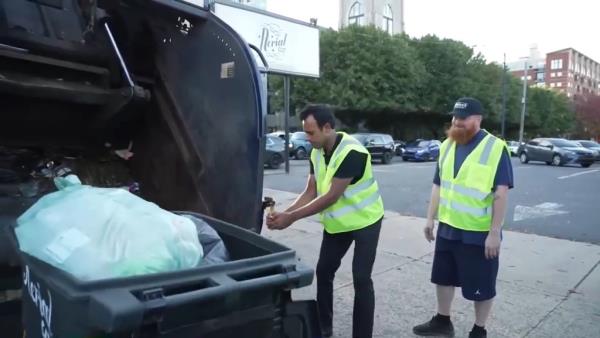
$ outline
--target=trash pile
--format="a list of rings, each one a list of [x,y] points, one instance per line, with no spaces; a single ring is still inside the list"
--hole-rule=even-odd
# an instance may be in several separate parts
[[[223,263],[229,260],[227,248],[217,232],[205,221],[189,215],[181,216],[162,209],[156,205],[139,197],[141,186],[131,175],[127,162],[133,155],[130,148],[120,151],[107,151],[99,155],[86,156],[72,150],[50,151],[22,148],[0,148],[0,202],[18,200],[25,208],[18,213],[24,212],[16,221],[15,232],[21,251],[35,257],[84,281],[124,277],[181,270],[209,264]]]

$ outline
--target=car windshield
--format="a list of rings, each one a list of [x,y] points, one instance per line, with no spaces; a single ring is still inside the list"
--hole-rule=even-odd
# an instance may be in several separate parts
[[[296,132],[291,135],[291,139],[294,140],[307,140],[306,134],[303,132]]]
[[[550,143],[558,147],[581,147],[576,143],[571,141],[558,139],[556,140],[550,140]]]
[[[600,144],[597,143],[592,141],[579,141],[580,144],[585,147],[600,147]]]
[[[354,134],[350,136],[354,137],[357,140],[362,143],[365,143],[367,136],[363,134]]]
[[[420,147],[420,148],[429,146],[430,141],[414,141],[410,143],[407,145],[410,147]]]
[[[271,144],[278,145],[283,145],[284,143],[284,142],[281,138],[273,136],[269,136],[268,139],[273,143]]]

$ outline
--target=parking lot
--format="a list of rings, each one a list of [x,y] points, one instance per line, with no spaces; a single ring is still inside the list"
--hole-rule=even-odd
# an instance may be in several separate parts
[[[509,205],[506,218],[505,228],[521,232],[591,243],[600,244],[600,171],[600,161],[588,168],[577,166],[555,167],[540,163],[521,164],[517,158],[512,159],[515,178],[515,187],[509,195]],[[403,162],[398,156],[388,165],[374,164],[373,169],[380,186],[386,210],[394,211],[404,215],[411,215],[425,217],[436,162]],[[291,160],[290,165],[290,174],[286,175],[283,169],[275,170],[265,170],[264,188],[300,193],[303,189],[309,169],[307,161]]]

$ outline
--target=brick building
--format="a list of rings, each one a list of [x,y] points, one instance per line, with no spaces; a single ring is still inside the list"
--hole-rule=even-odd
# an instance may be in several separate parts
[[[528,68],[527,77],[529,85],[537,85],[565,93],[570,99],[575,99],[579,96],[592,95],[600,95],[600,63],[590,58],[578,51],[572,48],[569,48],[547,53],[545,58],[531,58],[528,62]],[[510,72],[516,77],[523,80],[524,74],[524,60],[520,60],[509,64]]]

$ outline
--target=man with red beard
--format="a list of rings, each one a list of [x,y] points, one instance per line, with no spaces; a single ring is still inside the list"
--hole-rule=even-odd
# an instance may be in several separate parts
[[[482,105],[478,100],[471,98],[461,98],[456,103],[452,112],[452,127],[447,131],[448,138],[442,145],[431,194],[427,220],[424,230],[425,237],[429,242],[434,241],[434,220],[436,213],[439,221],[432,271],[431,282],[436,285],[437,303],[437,314],[429,321],[413,328],[414,333],[421,336],[454,336],[454,328],[450,318],[450,310],[456,287],[461,287],[464,299],[474,301],[475,315],[475,323],[468,338],[487,338],[485,325],[490,313],[496,292],[495,287],[499,264],[499,256],[501,240],[501,230],[506,209],[508,190],[513,187],[513,174],[509,153],[505,142],[480,128],[483,115]]]

